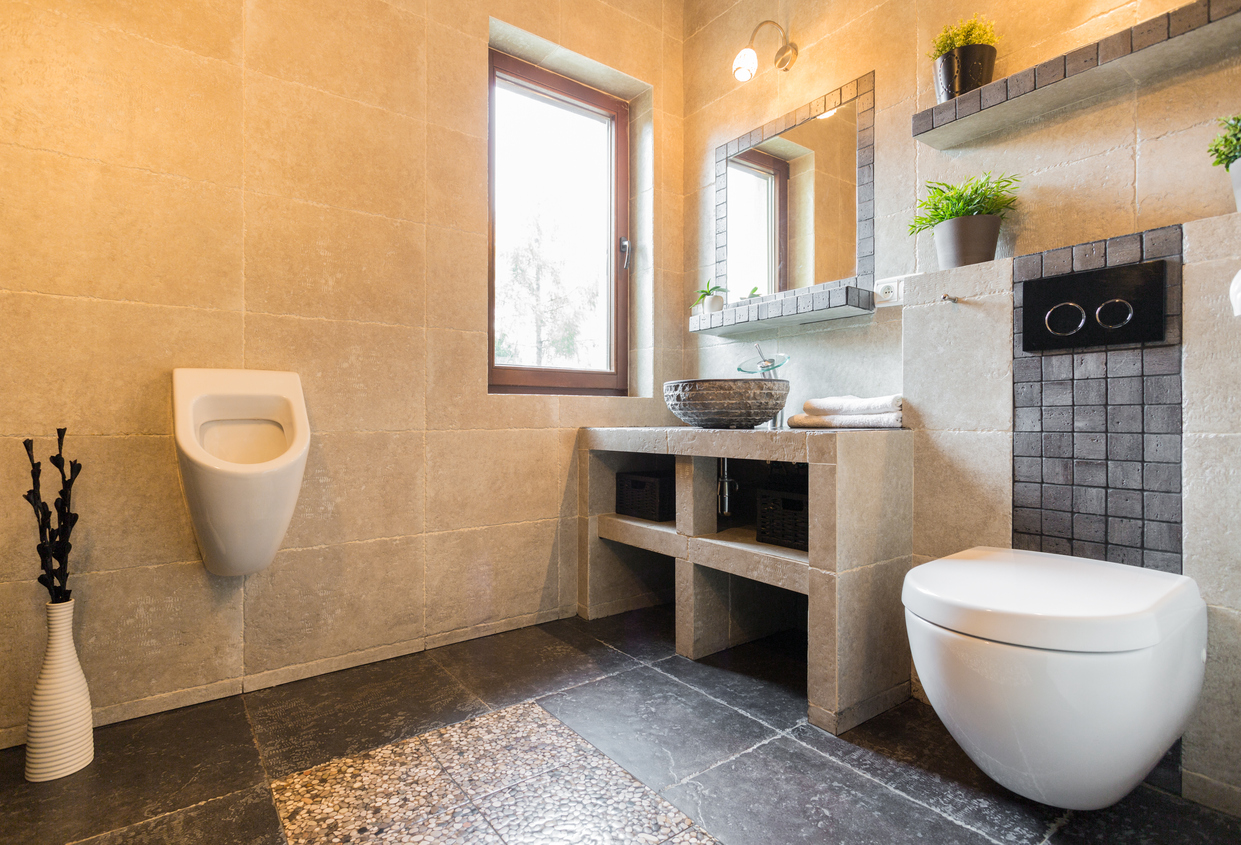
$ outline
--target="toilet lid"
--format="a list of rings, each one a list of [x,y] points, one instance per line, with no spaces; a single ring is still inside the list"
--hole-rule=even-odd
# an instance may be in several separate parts
[[[905,608],[926,621],[960,633],[1009,644],[1064,651],[1093,652],[1125,651],[1149,647],[1171,634],[1204,608],[1196,583],[1188,577],[1125,565],[1044,553],[985,547],[978,547],[913,568],[906,576],[902,596]]]

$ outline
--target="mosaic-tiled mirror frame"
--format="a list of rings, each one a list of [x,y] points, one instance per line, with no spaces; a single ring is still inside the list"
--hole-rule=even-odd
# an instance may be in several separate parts
[[[715,153],[715,272],[713,284],[727,287],[727,163],[730,158],[811,119],[855,100],[857,113],[857,246],[855,275],[848,283],[867,290],[874,290],[874,139],[875,75],[872,71],[794,110],[718,147]],[[834,280],[817,280],[817,284]]]

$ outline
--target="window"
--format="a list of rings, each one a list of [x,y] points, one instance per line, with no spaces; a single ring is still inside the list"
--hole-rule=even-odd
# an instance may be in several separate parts
[[[491,213],[489,390],[494,393],[561,393],[625,395],[628,388],[628,108],[626,102],[494,50],[491,54]]]
[[[729,291],[736,297],[744,297],[752,287],[758,287],[760,293],[767,294],[788,289],[788,234],[787,199],[789,176],[789,163],[754,149],[733,157],[729,160],[727,176],[728,194],[727,215],[728,247],[728,275],[731,283],[741,285],[746,290]]]

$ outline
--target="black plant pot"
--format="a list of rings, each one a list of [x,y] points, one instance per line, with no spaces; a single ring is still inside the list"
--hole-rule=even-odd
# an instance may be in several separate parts
[[[997,52],[995,46],[978,44],[958,47],[942,55],[935,60],[934,73],[937,102],[942,103],[989,83],[992,79]]]

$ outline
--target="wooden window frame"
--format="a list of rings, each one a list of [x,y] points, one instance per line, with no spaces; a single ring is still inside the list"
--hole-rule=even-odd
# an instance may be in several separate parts
[[[730,160],[739,162],[753,169],[770,174],[774,177],[774,201],[776,218],[775,234],[776,248],[776,292],[788,290],[788,190],[790,167],[788,162],[763,152],[752,149],[732,156]]]
[[[611,361],[611,371],[592,371],[557,368],[497,366],[495,360],[495,132],[489,132],[489,229],[488,304],[488,393],[518,393],[596,395],[628,395],[629,315],[629,270],[623,267],[625,257],[618,246],[622,238],[628,238],[630,193],[628,151],[629,147],[628,104],[605,93],[498,51],[490,50],[489,55],[489,95],[490,127],[495,127],[495,90],[497,75],[584,105],[609,117],[613,123],[614,184],[613,239],[612,247],[613,315]],[[631,243],[628,253],[632,267],[633,248]]]

